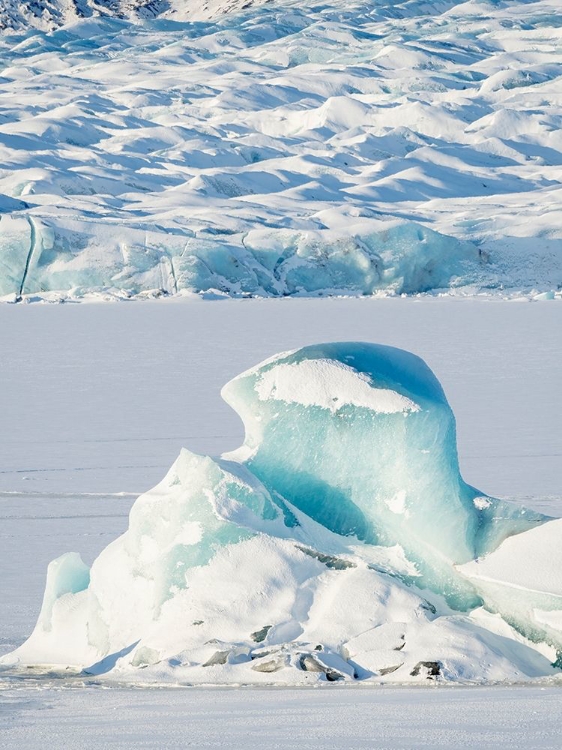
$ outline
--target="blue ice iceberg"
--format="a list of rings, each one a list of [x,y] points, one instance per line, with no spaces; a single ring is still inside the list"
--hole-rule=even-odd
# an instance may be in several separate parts
[[[454,417],[436,377],[419,357],[394,348],[361,343],[315,345],[273,357],[226,384],[222,395],[244,420],[246,435],[243,447],[217,460],[183,450],[163,481],[133,504],[128,531],[103,551],[89,572],[76,554],[51,563],[41,618],[28,642],[3,660],[4,665],[54,665],[136,681],[297,684],[320,680],[414,681],[440,679],[468,681],[517,680],[555,675],[562,645],[562,574],[539,555],[532,572],[509,564],[509,548],[524,550],[537,545],[556,549],[559,524],[544,516],[484,495],[463,482],[458,466]]]
[[[245,445],[239,455],[247,455],[246,466],[271,491],[280,495],[323,526],[340,535],[353,535],[367,544],[390,546],[398,543],[418,568],[423,584],[445,595],[453,605],[463,608],[475,605],[474,592],[450,565],[467,562],[492,550],[505,538],[538,524],[544,517],[514,505],[485,496],[462,480],[458,464],[454,416],[438,381],[424,362],[413,354],[385,346],[343,343],[312,346],[279,357],[235,378],[222,391],[223,398],[241,415],[246,427]]]

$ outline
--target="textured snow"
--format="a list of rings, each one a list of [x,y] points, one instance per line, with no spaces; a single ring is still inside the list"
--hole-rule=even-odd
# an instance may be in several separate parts
[[[531,547],[536,537],[555,547],[560,522],[492,498],[478,507],[482,494],[465,484],[459,474],[452,414],[436,378],[418,357],[390,347],[351,343],[311,346],[272,359],[232,380],[223,392],[245,421],[247,447],[254,448],[242,464],[231,455],[216,460],[184,450],[162,482],[132,505],[127,532],[108,546],[88,569],[77,554],[66,554],[50,564],[41,616],[29,640],[0,661],[9,678],[32,666],[38,675],[64,670],[67,676],[94,675],[133,683],[310,684],[325,681],[417,682],[442,681],[482,683],[556,677],[561,638],[554,619],[540,611],[530,627],[526,617],[529,601],[489,594],[464,563],[501,554],[513,543]],[[374,392],[385,386],[417,403],[419,410],[382,413],[349,403],[335,412],[315,403],[264,401],[255,390],[264,374],[305,361],[343,363],[362,384],[366,374]],[[542,567],[560,589],[559,571],[548,553],[533,560],[533,575],[540,579]],[[529,600],[535,609],[552,610],[552,584],[545,599]],[[328,396],[342,387],[340,378],[322,384]]]
[[[208,19],[214,16],[250,7],[255,4],[260,4],[260,0],[35,0],[0,0],[0,28],[13,30],[17,29],[36,28],[44,30],[52,30],[62,25],[75,22],[85,18],[98,17],[129,19],[137,21],[157,17],[171,17],[175,19]]]
[[[139,3],[96,2],[96,14],[50,33],[26,29],[0,38],[3,63],[0,123],[0,211],[1,294],[7,299],[80,297],[101,290],[117,296],[203,291],[234,295],[274,295],[413,293],[435,290],[557,296],[562,277],[560,221],[560,33],[557,2],[398,2],[317,4],[311,1],[257,4],[219,17],[216,13],[237,8],[237,4],[142,4],[142,14],[159,16],[136,23],[102,15],[126,13]],[[91,3],[3,3],[3,10],[52,9],[53,24],[66,19],[57,10],[90,12]],[[191,23],[188,17],[213,19]]]
[[[0,29],[25,29],[30,27],[45,30],[50,30],[62,25],[93,16],[104,16],[116,18],[130,18],[138,20],[157,16],[170,7],[167,0],[3,0],[0,4]]]
[[[369,377],[338,361],[316,359],[287,364],[281,364],[261,374],[255,387],[260,400],[270,400],[301,404],[305,406],[316,405],[334,412],[347,405],[363,407],[378,413],[389,413],[419,411],[419,407],[410,399],[388,388],[372,388]]]

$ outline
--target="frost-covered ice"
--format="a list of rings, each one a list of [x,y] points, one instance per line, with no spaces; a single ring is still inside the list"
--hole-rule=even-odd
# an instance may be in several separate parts
[[[479,682],[556,678],[562,645],[559,554],[556,550],[560,521],[484,495],[463,482],[458,467],[454,418],[438,381],[422,360],[406,352],[385,346],[347,343],[311,346],[275,357],[231,380],[222,393],[245,421],[245,446],[216,460],[184,450],[162,482],[134,503],[126,533],[106,548],[89,569],[74,552],[50,563],[41,615],[28,642],[1,660],[9,674],[31,665],[40,673],[56,668],[130,682],[307,684],[322,681],[426,682],[432,680]],[[319,363],[318,398],[310,389]]]
[[[560,232],[561,122],[559,6],[555,0],[459,3],[452,0],[363,3],[272,2],[218,17],[218,11],[238,8],[238,4],[206,3],[149,4],[159,18],[137,24],[109,17],[91,17],[50,33],[28,30],[2,36],[0,47],[3,62],[0,129],[0,245],[1,295],[12,300],[20,296],[79,297],[103,290],[119,295],[217,290],[229,295],[261,295],[414,293],[438,289],[555,295],[562,281],[562,241]],[[111,3],[111,13],[129,12],[138,3]]]

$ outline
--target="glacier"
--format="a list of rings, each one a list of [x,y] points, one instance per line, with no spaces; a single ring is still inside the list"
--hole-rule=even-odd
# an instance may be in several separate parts
[[[75,551],[49,564],[42,610],[32,635],[20,648],[0,658],[0,669],[7,674],[59,674],[137,684],[315,684],[319,682],[519,682],[533,679],[556,680],[562,664],[562,580],[560,574],[560,521],[484,494],[463,482],[458,465],[454,417],[437,378],[420,358],[401,349],[373,344],[347,342],[315,345],[276,355],[231,380],[221,393],[244,421],[245,441],[237,450],[216,458],[183,450],[162,482],[134,502],[127,531],[104,549],[89,570]]]
[[[5,301],[140,297],[195,293],[234,296],[456,294],[560,298],[562,285],[562,237],[560,233],[561,102],[560,95],[560,31],[557,2],[418,0],[317,4],[310,0],[258,3],[217,0],[163,3],[132,0],[83,0],[76,4],[37,0],[32,3],[2,3],[2,9],[0,126],[0,298]]]

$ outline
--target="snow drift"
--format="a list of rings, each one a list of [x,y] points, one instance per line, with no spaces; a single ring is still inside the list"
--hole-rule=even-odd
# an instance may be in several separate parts
[[[50,564],[42,609],[34,632],[25,644],[2,659],[3,669],[67,669],[133,682],[300,684],[321,681],[515,681],[556,675],[562,646],[562,587],[559,544],[560,522],[482,494],[462,481],[458,467],[454,417],[436,377],[418,357],[400,350],[370,344],[348,343],[313,346],[278,355],[237,377],[224,387],[223,396],[245,421],[246,437],[241,449],[217,459],[183,451],[162,482],[134,503],[127,532],[102,552],[90,570],[74,552]]]

